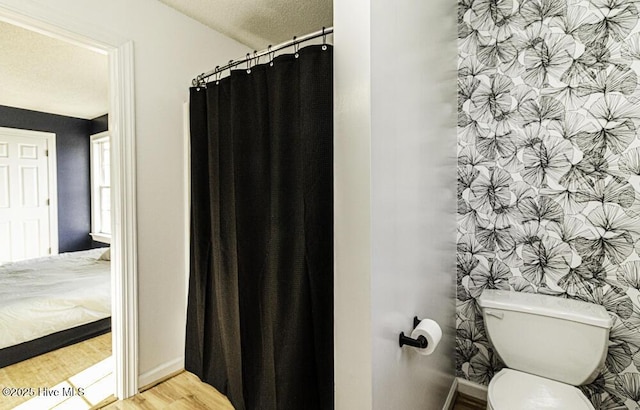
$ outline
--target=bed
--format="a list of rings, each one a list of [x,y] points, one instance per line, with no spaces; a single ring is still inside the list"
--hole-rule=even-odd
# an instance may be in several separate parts
[[[63,254],[0,265],[0,367],[4,367],[22,360],[108,332],[110,328],[111,302],[110,285],[110,264],[107,250],[103,248]]]

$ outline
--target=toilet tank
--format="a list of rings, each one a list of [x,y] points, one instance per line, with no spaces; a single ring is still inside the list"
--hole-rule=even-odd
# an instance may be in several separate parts
[[[482,309],[487,334],[496,352],[509,368],[574,385],[586,384],[593,381],[604,362],[607,352],[609,331],[613,321],[603,306],[585,302],[538,294],[493,290],[485,289],[477,301]]]

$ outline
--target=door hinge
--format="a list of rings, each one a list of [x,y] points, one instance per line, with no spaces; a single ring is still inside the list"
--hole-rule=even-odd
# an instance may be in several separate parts
[[[52,249],[50,248],[48,248],[48,254],[52,254]]]
[[[49,206],[50,206],[50,199],[46,199],[46,205]]]
[[[45,156],[48,157],[49,155],[49,151],[47,148],[45,151]]]

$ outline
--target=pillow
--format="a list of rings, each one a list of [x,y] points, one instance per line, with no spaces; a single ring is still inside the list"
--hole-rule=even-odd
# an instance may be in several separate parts
[[[110,248],[106,248],[108,249],[103,253],[102,254],[97,260],[110,261]]]

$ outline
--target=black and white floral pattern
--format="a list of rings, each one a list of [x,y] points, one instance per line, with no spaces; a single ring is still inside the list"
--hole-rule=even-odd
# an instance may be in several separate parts
[[[640,70],[640,0],[459,0],[458,139],[457,375],[485,385],[502,366],[487,339],[476,297],[486,288],[541,293],[602,304],[614,319],[605,367],[595,382],[581,388],[597,409],[636,409],[640,404],[640,194],[640,88],[637,81]]]

